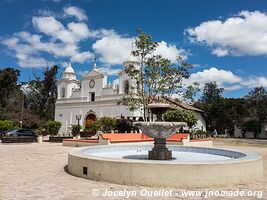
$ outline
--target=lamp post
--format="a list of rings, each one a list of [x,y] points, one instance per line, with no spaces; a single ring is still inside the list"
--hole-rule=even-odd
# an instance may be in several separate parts
[[[78,125],[80,125],[81,115],[76,115],[76,120],[78,121]]]

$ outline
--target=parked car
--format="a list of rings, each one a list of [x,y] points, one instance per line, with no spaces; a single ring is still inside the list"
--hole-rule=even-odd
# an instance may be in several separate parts
[[[33,131],[29,129],[19,128],[21,129],[15,129],[3,132],[2,134],[1,132],[1,137],[33,137],[35,141],[37,141],[37,137],[38,137],[36,133]]]

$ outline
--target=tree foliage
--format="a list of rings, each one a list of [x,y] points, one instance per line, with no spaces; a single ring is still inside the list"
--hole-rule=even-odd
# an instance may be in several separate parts
[[[182,96],[184,97],[182,98],[186,101],[188,102],[186,103],[193,104],[195,101],[195,99],[194,99],[197,94],[201,91],[199,87],[199,83],[195,82],[191,85],[187,86],[186,90],[185,91]]]
[[[206,113],[207,130],[212,131],[215,129],[220,133],[224,133],[225,129],[233,135],[234,129],[234,124],[242,124],[244,120],[249,114],[249,110],[247,100],[243,98],[225,98],[221,95],[224,89],[219,87],[216,82],[209,82],[211,83],[206,83],[204,87],[202,96],[199,101],[194,104],[197,107],[205,111]]]
[[[253,123],[259,125],[255,127],[258,127],[257,131],[253,131],[256,135],[255,137],[260,133],[263,125],[264,125],[265,121],[267,118],[267,91],[262,87],[257,87],[250,91],[245,97],[247,100],[250,108],[250,117],[256,121],[258,123]]]
[[[71,132],[73,136],[79,135],[82,127],[81,125],[72,125],[71,128]]]
[[[219,87],[216,82],[209,82],[204,85],[203,93],[201,99],[202,102],[207,104],[211,104],[220,101],[222,98],[222,94],[224,90],[224,89]]]
[[[117,124],[117,123],[116,119],[115,119],[111,117],[102,117],[98,119],[97,119],[95,123],[97,123],[98,129],[99,130],[105,133],[112,132],[110,131],[114,130]]]
[[[50,134],[52,136],[57,135],[60,129],[62,124],[61,123],[61,122],[50,120],[49,120],[46,125],[46,129],[49,135]]]
[[[11,129],[14,128],[14,125],[12,121],[10,120],[0,120],[0,132],[6,131]]]
[[[261,123],[258,122],[260,121],[253,119],[250,120],[243,123],[241,129],[242,127],[242,131],[246,133],[247,132],[252,132],[254,134],[254,138],[256,138],[259,133],[259,130],[261,130]]]
[[[48,119],[54,119],[55,108],[55,104],[57,97],[57,82],[56,75],[57,77],[58,67],[54,66],[50,69],[47,68],[45,72],[44,73],[44,79],[42,80],[38,77],[34,80],[29,82],[29,91],[27,94],[27,104],[31,110],[32,110],[36,113],[41,117]]]
[[[17,83],[20,73],[20,71],[12,68],[6,68],[2,70],[0,70],[0,86],[1,84],[0,91],[0,105],[1,107],[5,107],[9,104],[7,103],[10,102],[14,96],[13,94],[18,92],[19,90]]]
[[[120,132],[118,133],[126,133],[124,132],[130,133],[133,129],[134,131],[134,128],[131,122],[132,121],[130,121],[126,119],[119,119],[118,118],[117,123],[116,129]]]
[[[182,57],[178,57],[176,64],[171,63],[171,61],[165,58],[160,55],[155,55],[155,51],[159,43],[153,41],[151,36],[140,30],[138,30],[138,37],[135,42],[136,49],[132,51],[132,55],[138,60],[140,64],[140,69],[135,66],[131,65],[125,68],[125,72],[129,75],[129,77],[136,82],[130,89],[130,90],[118,103],[129,107],[130,110],[135,110],[142,107],[144,119],[146,120],[146,111],[147,105],[156,99],[156,97],[171,97],[175,93],[179,93],[182,88],[182,83],[183,79],[188,78],[189,74],[188,69],[191,65],[183,61]]]
[[[176,110],[170,110],[165,113],[164,116],[163,115],[165,121],[176,122],[186,122],[189,128],[191,128],[195,125],[196,125],[198,119],[196,113],[192,111],[188,110],[184,110],[178,109]]]

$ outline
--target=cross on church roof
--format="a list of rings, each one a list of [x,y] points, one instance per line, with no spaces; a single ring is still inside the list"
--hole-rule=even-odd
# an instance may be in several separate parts
[[[94,57],[94,63],[93,68],[96,69],[97,68],[96,63],[96,57]]]

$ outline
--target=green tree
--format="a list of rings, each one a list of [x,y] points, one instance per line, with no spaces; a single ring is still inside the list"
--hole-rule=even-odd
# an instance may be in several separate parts
[[[6,107],[8,103],[11,99],[10,98],[14,96],[11,96],[19,90],[17,83],[17,82],[20,75],[20,71],[12,68],[6,68],[2,70],[0,70],[0,86],[1,84],[0,91],[0,106],[2,107]]]
[[[191,85],[187,86],[187,87],[184,93],[183,92],[183,97],[185,101],[186,101],[190,104],[193,104],[195,101],[195,99],[194,99],[197,94],[201,91],[199,87],[199,83],[195,82]]]
[[[202,95],[198,103],[194,104],[198,107],[206,111],[206,117],[209,131],[213,131],[213,129],[216,129],[220,131],[224,131],[224,129],[220,127],[217,119],[223,116],[220,112],[221,108],[224,103],[224,98],[222,97],[222,93],[224,89],[219,87],[216,82],[209,82],[204,85]]]
[[[73,136],[76,136],[80,134],[80,131],[82,127],[81,125],[72,125],[71,129],[72,127],[71,131]]]
[[[140,69],[135,66],[131,65],[125,68],[125,72],[129,75],[130,78],[136,82],[130,89],[128,93],[117,103],[127,106],[131,110],[135,110],[141,107],[143,111],[144,120],[147,120],[146,115],[147,105],[152,102],[158,97],[171,97],[175,93],[179,93],[182,89],[182,83],[183,79],[188,78],[189,74],[188,69],[191,65],[183,61],[182,57],[178,57],[175,65],[171,63],[171,61],[165,58],[160,55],[155,55],[155,51],[158,45],[158,43],[152,40],[151,36],[140,30],[138,30],[138,37],[135,41],[135,45],[136,49],[132,51],[132,55],[140,62]]]
[[[111,117],[102,117],[98,119],[95,123],[97,123],[97,125],[98,129],[105,133],[110,132],[112,131],[110,130],[114,130],[117,124],[117,123],[116,119],[115,119]]]
[[[264,125],[265,121],[267,118],[267,91],[262,87],[256,87],[245,96],[247,97],[245,97],[248,101],[248,103],[250,107],[251,115],[250,117],[258,122],[259,126],[257,126],[258,128],[258,130],[253,133],[255,133],[255,137],[257,137],[257,135],[261,133],[262,126]]]
[[[10,120],[0,120],[0,132],[9,130],[13,128],[14,126],[13,122]]]
[[[35,80],[29,82],[29,91],[27,94],[27,103],[30,109],[37,113],[40,117],[48,119],[54,119],[55,108],[55,104],[57,97],[57,76],[58,68],[55,64],[51,69],[48,69],[48,67],[44,73],[44,79],[42,80],[38,77],[37,76]]]
[[[46,129],[49,135],[50,134],[52,136],[57,135],[60,129],[62,124],[61,123],[61,122],[50,120],[49,120],[46,125]]]
[[[252,119],[243,123],[241,129],[242,127],[242,131],[246,133],[247,132],[252,132],[254,134],[254,138],[256,138],[256,137],[261,129],[261,125],[258,120]]]
[[[204,87],[203,92],[201,99],[202,102],[209,104],[220,101],[222,98],[222,94],[224,90],[223,88],[219,88],[219,87],[216,82],[208,82],[210,83],[206,83]]]
[[[116,131],[117,129],[119,133],[125,133],[125,132],[129,133],[133,130],[137,130],[136,129],[131,122],[132,121],[130,121],[126,119],[119,119],[117,120]]]
[[[189,128],[191,128],[195,125],[196,125],[198,119],[196,113],[192,111],[188,110],[184,110],[179,109],[175,110],[170,110],[166,112],[163,116],[165,121],[178,122],[186,122]]]

